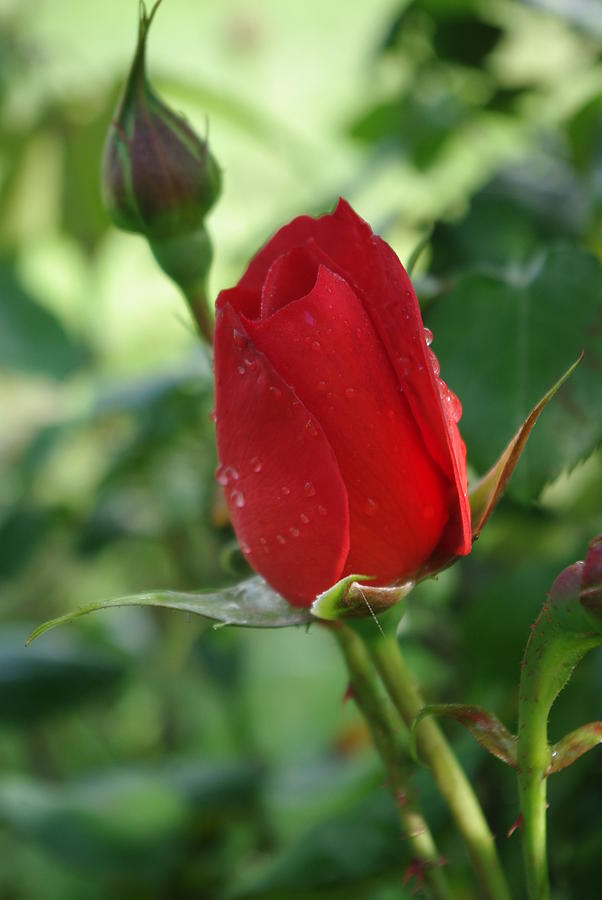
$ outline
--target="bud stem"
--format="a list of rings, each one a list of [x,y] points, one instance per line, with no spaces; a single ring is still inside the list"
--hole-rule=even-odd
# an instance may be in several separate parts
[[[345,659],[357,704],[369,727],[375,747],[383,762],[387,773],[388,784],[397,808],[401,827],[424,874],[424,878],[436,900],[449,900],[450,894],[441,865],[441,857],[438,852],[431,833],[414,797],[408,788],[407,778],[394,717],[386,700],[379,691],[378,680],[364,641],[351,627],[339,621],[330,628],[337,641]]]
[[[421,757],[430,768],[442,796],[445,801],[466,844],[474,867],[489,900],[510,900],[510,895],[492,835],[477,798],[466,776],[437,723],[431,718],[421,721],[417,729],[417,745]],[[391,699],[408,729],[425,704],[413,677],[406,666],[396,636],[377,633],[368,642],[369,651]]]
[[[148,241],[155,259],[163,271],[178,284],[186,299],[201,336],[211,345],[213,340],[213,321],[210,313],[206,285],[207,276],[213,255],[210,239],[204,226],[200,226],[197,230],[188,234]]]

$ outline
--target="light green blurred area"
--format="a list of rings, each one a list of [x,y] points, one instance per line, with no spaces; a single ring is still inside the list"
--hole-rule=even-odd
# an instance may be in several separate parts
[[[23,900],[279,897],[396,898],[408,856],[400,845],[378,765],[354,706],[342,701],[347,679],[329,635],[319,630],[214,631],[199,620],[163,611],[112,610],[22,649],[28,627],[99,598],[159,588],[185,590],[231,583],[245,574],[215,488],[210,359],[198,343],[183,298],[156,266],[144,239],[114,230],[99,203],[99,169],[104,137],[136,43],[137,0],[0,0],[0,654],[0,895]],[[211,294],[236,282],[254,251],[291,216],[328,211],[343,194],[406,261],[419,240],[437,223],[416,272],[426,320],[445,316],[445,295],[461,314],[463,292],[445,293],[457,278],[501,272],[515,289],[534,259],[561,240],[601,255],[602,138],[596,139],[602,80],[598,19],[579,20],[584,5],[504,2],[425,2],[409,22],[407,37],[384,46],[406,4],[395,1],[165,0],[150,31],[149,74],[159,93],[208,139],[223,172],[223,194],[207,221],[215,249]],[[528,629],[556,572],[582,554],[600,519],[601,456],[591,454],[593,378],[589,374],[576,394],[588,420],[561,458],[552,460],[542,503],[528,484],[495,516],[471,558],[415,592],[402,635],[408,660],[432,699],[487,703],[512,727],[520,655]],[[602,845],[599,827],[589,826],[599,808],[599,760],[570,769],[553,795],[559,898],[577,898],[562,872],[588,886]],[[479,432],[479,385],[497,378],[491,345],[474,336],[476,376],[463,348],[436,331],[435,348],[455,390],[464,383],[466,431]],[[474,778],[498,834],[516,817],[514,784],[501,766],[454,733],[463,761]],[[465,857],[424,772],[415,779],[452,868],[454,897],[476,897]],[[495,29],[495,47],[471,65],[471,42],[456,41],[457,59],[433,48],[435,28],[451,11]],[[602,675],[599,657],[575,677],[554,723],[560,732],[596,715]],[[485,417],[478,449],[491,460],[518,422],[493,423]],[[511,165],[520,173],[508,193],[481,190]],[[519,847],[502,846],[513,885],[521,884]],[[496,336],[495,356],[509,351],[506,334]],[[561,410],[550,430],[567,431]]]

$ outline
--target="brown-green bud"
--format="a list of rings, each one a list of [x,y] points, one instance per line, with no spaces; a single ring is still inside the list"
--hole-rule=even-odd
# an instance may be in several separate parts
[[[121,99],[108,135],[104,154],[102,180],[104,202],[111,218],[118,227],[145,235],[152,242],[189,233],[202,226],[205,215],[218,198],[220,190],[220,171],[208,148],[207,142],[199,138],[180,115],[173,112],[154,92],[146,75],[145,59],[146,43],[150,25],[161,0],[157,1],[149,15],[141,1],[137,47]]]

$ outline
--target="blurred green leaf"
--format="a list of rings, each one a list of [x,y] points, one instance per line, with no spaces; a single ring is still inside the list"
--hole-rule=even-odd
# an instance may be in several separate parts
[[[393,804],[383,789],[360,803],[318,824],[294,844],[281,850],[257,872],[241,872],[229,896],[237,899],[260,895],[267,898],[309,894],[322,889],[352,885],[374,876],[397,870],[401,873],[403,869],[404,848],[400,846]]]
[[[461,427],[472,465],[480,472],[488,468],[536,402],[584,349],[584,361],[548,407],[533,432],[507,491],[524,501],[536,498],[544,485],[588,455],[602,439],[600,372],[602,353],[600,334],[602,307],[602,267],[596,258],[580,250],[566,247],[549,250],[527,276],[516,277],[473,272],[459,278],[454,287],[429,310],[428,323],[435,335],[435,347],[445,379],[463,402]]]
[[[21,725],[61,712],[65,712],[71,707],[104,695],[113,690],[125,673],[125,664],[120,655],[102,648],[95,642],[81,635],[63,635],[31,648],[25,648],[24,643],[31,627],[25,624],[11,623],[0,628],[0,721]]]
[[[13,270],[7,263],[0,260],[0,366],[8,369],[29,371],[60,379],[78,370],[88,362],[89,354],[86,348],[67,333],[58,319],[28,294],[19,282]]]

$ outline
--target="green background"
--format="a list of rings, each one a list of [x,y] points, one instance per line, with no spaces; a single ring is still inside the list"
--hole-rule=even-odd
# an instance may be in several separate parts
[[[136,0],[0,0],[0,896],[17,900],[342,897],[387,899],[411,894],[400,886],[410,856],[400,838],[380,767],[354,706],[342,701],[347,678],[330,636],[320,630],[214,631],[202,620],[158,610],[112,610],[43,637],[26,651],[23,639],[36,623],[94,600],[157,588],[188,590],[231,583],[245,574],[217,494],[210,366],[175,287],[159,272],[144,241],[111,228],[100,203],[98,177],[103,141],[136,40]],[[148,70],[158,92],[208,138],[223,171],[224,193],[207,221],[215,246],[211,293],[236,282],[251,255],[277,227],[298,213],[327,211],[343,194],[406,261],[419,240],[430,234],[414,278],[444,378],[464,402],[462,426],[472,476],[487,470],[535,401],[585,348],[584,362],[538,423],[504,500],[469,558],[412,593],[401,640],[430,700],[485,704],[514,729],[521,654],[529,631],[556,573],[584,554],[588,541],[601,528],[602,318],[602,11],[600,3],[417,0],[413,2],[165,0],[150,33]],[[550,781],[550,861],[557,900],[593,898],[602,850],[602,757],[596,750]],[[518,812],[514,776],[452,724],[448,731],[481,797],[518,899],[523,895],[519,838],[504,837]],[[582,665],[552,711],[551,737],[601,715],[602,658],[594,652]],[[455,898],[477,898],[466,855],[424,770],[414,777],[448,866]]]

